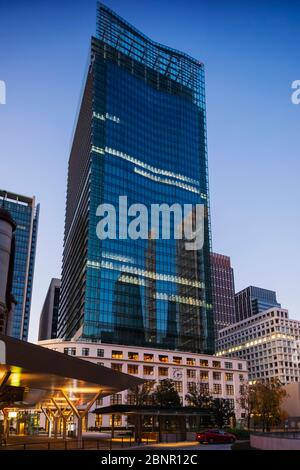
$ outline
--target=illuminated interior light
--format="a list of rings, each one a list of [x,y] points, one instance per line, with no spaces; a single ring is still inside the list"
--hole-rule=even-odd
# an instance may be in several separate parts
[[[120,118],[114,115],[109,115],[111,114],[107,113],[105,115],[94,112],[93,113],[93,117],[100,120],[104,121],[106,120],[110,120],[116,123],[120,123]]]
[[[99,269],[104,268],[112,270],[119,271],[123,273],[128,273],[137,275],[143,277],[160,281],[170,282],[185,285],[187,285],[201,289],[205,289],[205,284],[198,281],[196,281],[185,278],[153,272],[153,271],[144,270],[132,266],[128,266],[123,264],[117,265],[109,261],[102,260],[101,262],[88,260],[87,267],[95,269]]]
[[[188,177],[184,175],[172,172],[167,170],[161,169],[154,167],[135,158],[125,153],[109,147],[105,147],[104,152],[119,157],[145,169],[153,173],[159,174],[159,175],[171,177],[194,184],[198,186],[200,185],[199,181]]]
[[[170,295],[166,293],[157,292],[156,295],[156,299],[160,300],[173,301],[174,301],[178,303],[186,304],[201,307],[206,307],[207,309],[211,308],[211,304],[207,304],[203,301],[189,297],[180,296],[176,295]]]
[[[159,177],[160,176],[153,175],[137,168],[135,166],[134,171],[134,172],[140,175],[156,182],[157,182],[174,186],[176,186],[188,191],[200,194],[198,189],[186,184],[177,181]]]

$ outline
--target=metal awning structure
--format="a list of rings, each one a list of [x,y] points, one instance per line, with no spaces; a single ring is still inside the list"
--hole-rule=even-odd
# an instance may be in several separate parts
[[[95,414],[99,414],[103,415],[108,414],[140,415],[147,416],[147,415],[154,416],[158,415],[165,416],[196,416],[211,417],[213,413],[210,409],[185,406],[179,407],[164,407],[149,405],[145,405],[141,406],[137,405],[115,404],[117,405],[113,405],[96,408],[94,411]]]
[[[34,406],[55,396],[60,392],[76,397],[78,404],[83,405],[88,402],[93,395],[101,390],[101,397],[110,395],[143,383],[141,379],[122,373],[114,371],[109,368],[91,363],[91,362],[76,358],[29,343],[5,336],[0,335],[0,408],[1,402],[6,402],[6,406]],[[9,398],[9,391],[13,392],[11,404],[7,403],[5,398]]]
[[[43,412],[49,424],[48,431],[50,436],[53,428],[55,438],[61,423],[63,427],[63,436],[66,437],[67,423],[72,415],[78,422],[77,437],[80,442],[82,435],[82,422],[97,399],[142,384],[144,380],[80,359],[73,357],[39,346],[2,335],[0,335],[0,408],[4,415],[6,435],[8,432],[8,409],[23,408],[38,409]]]

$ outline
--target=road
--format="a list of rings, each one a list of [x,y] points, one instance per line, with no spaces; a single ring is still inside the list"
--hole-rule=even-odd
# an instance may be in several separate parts
[[[200,444],[197,442],[193,441],[191,442],[168,443],[162,443],[154,445],[149,445],[145,447],[149,450],[157,450],[161,449],[174,450],[182,450],[197,451],[195,452],[202,451],[218,451],[231,450],[231,444]]]

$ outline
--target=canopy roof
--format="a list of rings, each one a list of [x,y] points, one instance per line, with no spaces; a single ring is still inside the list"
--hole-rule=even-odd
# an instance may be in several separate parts
[[[43,403],[64,393],[71,397],[75,397],[79,406],[89,402],[92,397],[101,390],[101,396],[110,395],[143,383],[144,380],[122,373],[114,371],[106,367],[94,364],[88,361],[76,358],[39,346],[2,335],[0,335],[0,408],[4,406],[25,406],[30,407]]]

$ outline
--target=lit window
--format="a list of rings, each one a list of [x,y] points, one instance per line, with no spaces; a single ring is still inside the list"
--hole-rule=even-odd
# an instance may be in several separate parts
[[[213,385],[213,393],[219,395],[223,394],[222,393],[222,388],[221,384],[215,383]]]
[[[200,371],[200,379],[203,380],[207,380],[209,379],[209,375],[207,371]]]
[[[188,382],[187,385],[188,392],[192,392],[196,390],[196,383],[194,382]]]
[[[143,369],[144,375],[154,375],[154,367],[152,366],[144,366]]]
[[[196,378],[196,370],[188,369],[187,372],[187,377],[190,378]]]
[[[180,393],[183,391],[183,385],[181,381],[175,381],[174,383],[174,387],[177,392]]]
[[[118,427],[122,426],[122,415],[114,415],[114,423],[115,427]],[[112,415],[110,415],[110,426],[112,426],[112,424],[113,420]]]
[[[103,405],[103,398],[98,398],[96,401],[96,405],[95,403],[96,407],[104,406]]]
[[[200,383],[200,392],[203,394],[208,394],[209,392],[209,384],[207,383]]]
[[[138,365],[131,365],[129,364],[127,368],[127,372],[130,374],[138,374]]]
[[[227,383],[226,388],[226,394],[229,395],[234,395],[234,389],[233,385],[228,385]]]
[[[145,361],[149,362],[154,360],[154,356],[153,354],[149,354],[145,353],[144,356],[144,361]]]
[[[139,358],[139,356],[137,352],[128,352],[128,359],[133,360],[138,360]]]
[[[177,365],[182,363],[182,357],[174,356],[173,357],[173,363],[177,364]]]
[[[122,372],[122,364],[116,363],[112,363],[111,365],[111,369],[118,372]]]
[[[231,373],[226,373],[225,376],[225,380],[228,381],[232,381],[233,379],[233,374]]]
[[[212,365],[213,365],[214,368],[221,368],[221,362],[219,361],[213,361]]]
[[[120,351],[113,350],[112,353],[111,357],[114,359],[122,359],[123,357],[123,353],[124,352]]]
[[[200,359],[200,366],[203,367],[208,367],[209,363],[208,364],[208,360],[204,359]]]
[[[166,376],[164,377],[168,376],[168,368],[164,367],[160,367],[159,366],[158,371],[159,376]]]
[[[159,355],[159,361],[161,362],[168,363],[168,356],[164,355]]]
[[[113,405],[122,404],[122,394],[115,394],[110,396],[110,404]]]
[[[194,366],[196,365],[195,362],[196,362],[194,358],[187,358],[186,363],[188,363],[186,364],[190,366]]]
[[[102,425],[103,420],[103,416],[100,414],[96,414],[95,422],[95,426],[97,427],[101,427]]]

